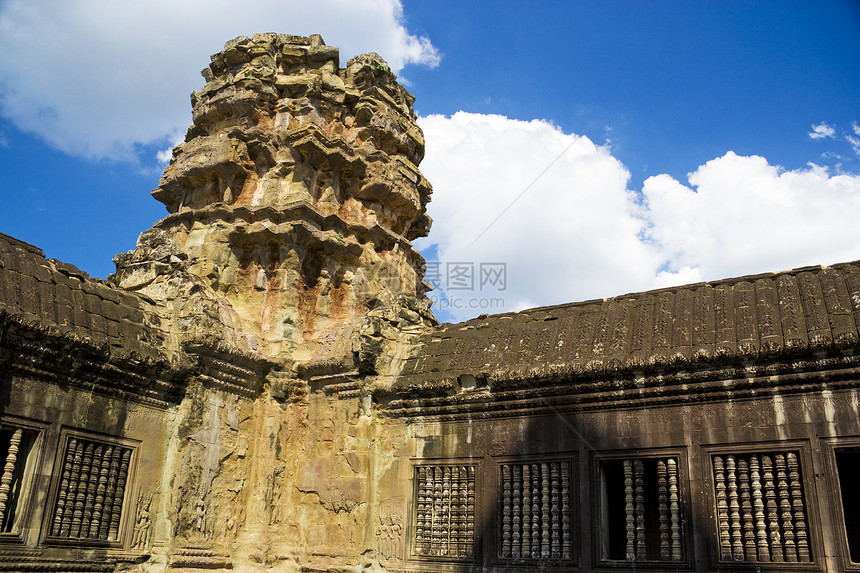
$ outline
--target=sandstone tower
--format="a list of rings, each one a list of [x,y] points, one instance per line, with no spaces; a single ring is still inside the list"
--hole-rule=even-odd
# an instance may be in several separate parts
[[[413,99],[377,54],[363,54],[340,68],[338,48],[326,46],[320,37],[261,34],[229,41],[203,73],[207,85],[192,94],[193,122],[153,194],[171,213],[140,237],[136,250],[117,256],[112,283],[155,302],[175,361],[211,371],[190,388],[176,415],[177,438],[165,464],[176,474],[162,477],[161,514],[171,531],[154,528],[155,538],[174,539],[142,568],[221,566],[250,561],[262,568],[284,560],[357,562],[368,542],[375,535],[378,517],[366,501],[375,487],[369,477],[376,472],[371,446],[379,431],[371,421],[370,394],[389,385],[407,350],[405,342],[434,321],[425,292],[424,261],[409,241],[428,234],[431,222],[425,210],[432,188],[418,170],[425,144],[412,107]]]
[[[385,62],[375,54],[363,54],[340,68],[338,48],[326,46],[320,38],[264,34],[230,41],[202,73],[208,83],[192,95],[193,122],[153,195],[171,214],[141,235],[136,251],[117,256],[115,281],[124,288],[168,303],[186,333],[219,336],[245,350],[282,360],[320,355],[318,347],[332,331],[347,337],[369,310],[392,303],[396,297],[409,297],[411,307],[430,318],[423,279],[424,262],[409,241],[428,234],[431,222],[425,210],[432,188],[417,168],[424,154],[424,140],[412,107],[414,98],[399,84]]]

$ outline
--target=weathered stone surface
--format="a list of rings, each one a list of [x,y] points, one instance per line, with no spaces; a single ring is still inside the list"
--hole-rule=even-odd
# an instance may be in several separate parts
[[[307,38],[264,34],[235,40],[214,57],[204,76],[208,84],[192,95],[194,121],[153,195],[173,213],[140,237],[137,250],[116,257],[117,272],[113,280],[122,287],[168,303],[181,321],[194,318],[188,329],[211,331],[243,349],[271,356],[286,355],[303,346],[313,348],[317,339],[339,322],[350,322],[399,293],[425,299],[422,259],[408,241],[427,234],[430,222],[424,211],[432,189],[416,167],[423,155],[424,141],[412,110],[412,96],[397,84],[386,63],[375,54],[361,55],[340,69],[337,49],[325,46],[318,36]]]

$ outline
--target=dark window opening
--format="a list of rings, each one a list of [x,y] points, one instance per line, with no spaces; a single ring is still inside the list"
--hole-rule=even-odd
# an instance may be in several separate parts
[[[25,471],[37,437],[37,431],[11,426],[3,426],[0,430],[0,533],[12,533],[17,531],[24,502],[24,493],[28,487],[25,481]]]
[[[677,457],[612,460],[601,463],[601,493],[602,551],[604,559],[635,562],[640,561],[681,561],[684,557],[678,466]]]
[[[860,562],[860,489],[853,483],[853,479],[860,474],[860,449],[836,450],[835,455],[839,479],[845,529],[851,562]]]

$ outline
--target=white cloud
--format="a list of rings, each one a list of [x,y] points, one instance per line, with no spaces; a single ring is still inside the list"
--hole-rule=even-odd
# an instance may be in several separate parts
[[[156,158],[159,163],[164,164],[168,164],[172,156],[172,152],[173,148],[172,147],[161,150],[156,153]]]
[[[695,169],[686,185],[664,174],[647,179],[641,192],[628,189],[629,173],[605,145],[596,145],[586,137],[565,133],[548,121],[516,121],[504,117],[460,112],[451,117],[431,116],[419,119],[427,138],[427,156],[421,167],[435,187],[430,213],[436,220],[426,246],[436,242],[441,262],[507,263],[508,287],[506,291],[448,292],[449,296],[504,298],[505,307],[454,309],[457,317],[607,296],[673,284],[860,258],[855,228],[860,216],[860,175],[833,175],[821,166],[786,172],[761,157],[742,157],[730,152]],[[21,129],[36,133],[61,150],[84,157],[133,159],[143,143],[163,162],[170,159],[171,146],[191,121],[187,94],[204,83],[196,73],[229,37],[271,31],[307,35],[315,32],[341,47],[341,62],[360,52],[377,51],[397,72],[410,62],[434,66],[440,57],[428,40],[408,33],[399,0],[321,0],[315,3],[260,0],[245,2],[240,9],[225,0],[202,0],[119,3],[112,0],[6,0],[0,4],[0,112]],[[814,139],[836,138],[836,129],[822,121],[808,135]],[[844,136],[860,156],[860,125]]]
[[[170,146],[157,152],[156,155],[157,161],[163,166],[169,163],[173,156],[173,149],[184,141],[184,133],[176,133],[171,139],[172,141]]]
[[[849,135],[845,138],[851,145],[854,152],[860,158],[860,139]]]
[[[833,138],[835,134],[835,129],[831,126],[826,123],[827,122],[823,122],[817,125],[812,125],[813,131],[808,133],[808,136],[812,139],[816,139]]]
[[[418,244],[422,247],[434,243],[438,244],[440,262],[507,263],[507,291],[448,291],[449,297],[484,299],[497,296],[505,299],[505,311],[620,293],[618,288],[635,290],[649,287],[658,261],[655,253],[636,237],[643,229],[634,195],[626,189],[629,173],[607,148],[593,144],[587,137],[566,134],[547,121],[518,121],[499,116],[459,112],[450,118],[437,115],[419,118],[427,140],[427,152],[421,168],[435,188],[429,211],[435,221],[429,238]],[[500,308],[451,310],[455,317],[464,318],[483,312],[500,312]],[[499,216],[515,200],[514,206]]]
[[[117,2],[113,0],[7,0],[0,5],[0,112],[22,130],[37,134],[62,151],[83,157],[132,159],[136,144],[169,145],[175,132],[184,132],[191,120],[188,93],[204,84],[198,73],[211,54],[221,50],[226,40],[238,36],[270,31],[302,35],[317,33],[341,47],[341,63],[360,52],[375,51],[384,57],[396,72],[409,63],[436,65],[440,57],[428,39],[410,34],[404,26],[400,0],[318,0],[314,2],[286,2],[275,0],[248,0],[240,5],[226,0],[155,0],[144,2]]]
[[[743,157],[730,152],[722,157],[711,160],[689,175],[689,187],[664,174],[646,180],[642,189],[647,202],[646,216],[650,222],[649,237],[669,268],[657,280],[661,285],[755,273],[781,270],[811,264],[825,264],[860,258],[860,244],[855,240],[860,208],[860,175],[830,175],[827,169],[812,164],[806,169],[787,171],[769,164],[765,158],[756,156]],[[694,278],[690,270],[698,271]]]
[[[601,297],[667,286],[860,258],[860,244],[856,240],[856,221],[860,219],[860,175],[831,175],[825,168],[814,165],[788,172],[758,156],[743,157],[730,152],[705,164],[689,175],[689,187],[664,174],[646,179],[641,195],[627,189],[629,174],[607,146],[597,146],[585,137],[565,133],[547,121],[522,122],[499,116],[460,112],[451,117],[433,116],[419,118],[427,140],[427,155],[420,168],[435,187],[429,210],[434,222],[430,237],[417,243],[420,249],[437,243],[440,262],[506,262],[509,286],[506,291],[448,291],[447,296],[467,306],[476,298],[478,306],[457,309],[436,304],[459,320],[487,313]],[[496,295],[504,299],[505,308],[481,307],[480,303]],[[570,145],[569,149],[517,200],[518,195]]]
[[[860,158],[860,137],[855,137],[851,135],[847,135],[846,139],[850,144],[855,154]],[[855,135],[860,136],[860,126],[855,121],[852,125],[852,128]]]

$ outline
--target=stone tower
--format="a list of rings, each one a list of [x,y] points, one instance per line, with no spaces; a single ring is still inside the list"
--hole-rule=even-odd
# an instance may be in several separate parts
[[[140,568],[227,567],[231,559],[238,563],[317,559],[318,554],[354,562],[375,538],[376,511],[368,505],[378,474],[372,447],[379,434],[371,403],[375,390],[389,387],[408,352],[408,342],[436,321],[429,309],[423,259],[410,242],[428,233],[431,222],[425,210],[432,189],[417,167],[424,154],[424,140],[413,110],[413,96],[400,86],[384,60],[374,53],[358,56],[340,68],[338,48],[326,46],[320,37],[262,34],[231,40],[202,73],[207,83],[192,95],[193,122],[153,194],[171,213],[140,236],[136,250],[116,256],[117,272],[108,281],[153,303],[172,362],[194,373],[169,424],[172,437],[164,455],[165,473],[155,490],[152,558]]]
[[[427,234],[432,223],[424,210],[432,189],[417,167],[424,154],[424,140],[412,109],[413,96],[400,86],[385,62],[376,53],[357,56],[340,69],[338,48],[326,46],[318,34],[308,38],[268,33],[231,40],[202,73],[208,83],[192,96],[193,122],[152,196],[164,203],[171,214],[141,235],[136,250],[116,257],[117,273],[113,279],[122,287],[168,303],[180,329],[194,335],[212,335],[249,352],[271,357],[320,358],[320,345],[336,331],[339,339],[357,328],[366,312],[405,297],[414,311],[431,319],[423,278],[424,262],[409,241]]]

